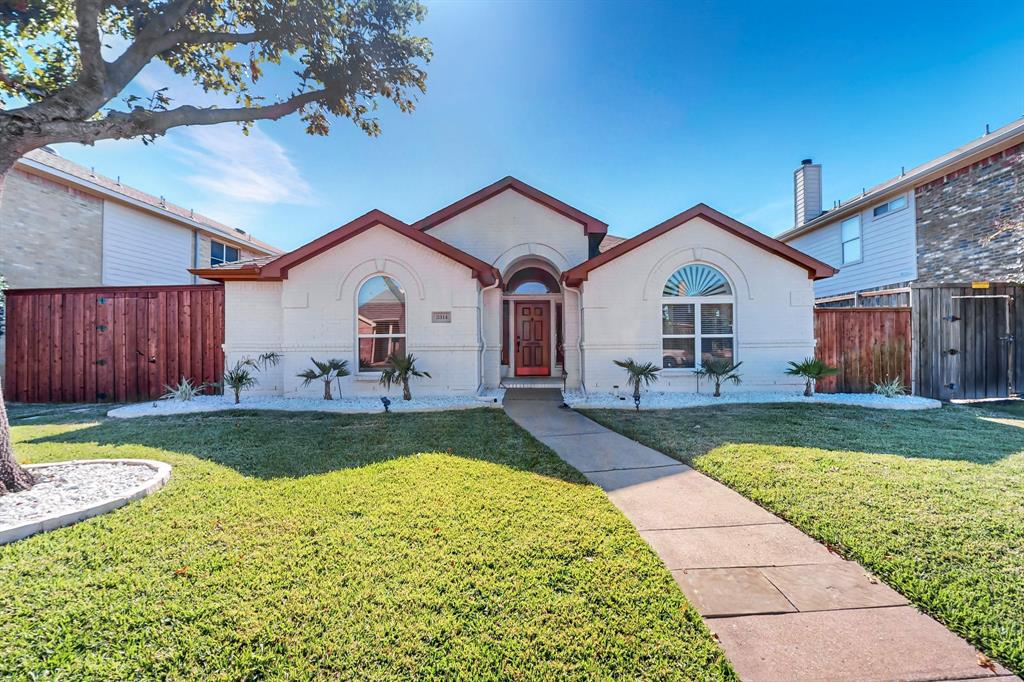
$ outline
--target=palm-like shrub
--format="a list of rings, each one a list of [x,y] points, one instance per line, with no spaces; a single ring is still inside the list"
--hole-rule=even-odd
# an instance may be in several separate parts
[[[245,357],[237,362],[231,369],[225,370],[221,383],[222,387],[229,388],[233,391],[235,404],[239,404],[241,391],[253,387],[258,384],[255,374],[271,366],[277,365],[281,359],[281,354],[274,352],[267,352],[255,358]]]
[[[305,387],[314,381],[319,380],[323,382],[323,399],[329,401],[333,400],[331,389],[331,382],[350,375],[347,360],[333,359],[321,361],[311,357],[310,359],[314,366],[296,375],[304,380],[301,386]],[[339,382],[339,399],[340,397],[340,380]]]
[[[721,397],[721,385],[725,382],[730,382],[737,385],[741,383],[741,377],[736,371],[743,362],[734,364],[731,360],[724,358],[707,358],[695,372],[698,379],[706,379],[714,383],[714,397]]]
[[[818,380],[824,377],[835,375],[839,372],[838,368],[831,366],[816,358],[806,358],[800,362],[789,361],[789,367],[786,371],[786,375],[798,376],[805,379],[805,385],[804,396],[809,397],[813,396],[815,383]]]
[[[416,366],[416,359],[413,353],[399,355],[391,354],[387,360],[387,367],[381,372],[380,384],[385,386],[389,391],[393,384],[401,384],[403,391],[403,399],[407,401],[412,399],[409,382],[412,377],[421,377],[432,378],[428,372],[418,370]]]
[[[638,363],[633,358],[628,358],[625,360],[613,360],[614,364],[626,370],[627,378],[627,385],[633,389],[633,398],[636,409],[639,410],[641,397],[641,387],[657,382],[658,378],[658,373],[662,370],[652,362]]]
[[[196,384],[190,379],[182,376],[177,385],[164,385],[165,393],[161,398],[167,400],[190,401],[205,390],[207,384]]]

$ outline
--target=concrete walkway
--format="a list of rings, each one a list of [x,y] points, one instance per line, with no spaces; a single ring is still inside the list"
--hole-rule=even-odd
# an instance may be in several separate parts
[[[726,487],[671,458],[601,426],[570,409],[561,408],[561,393],[556,390],[511,389],[506,393],[504,407],[511,418],[607,492],[612,502],[629,518],[668,567],[693,606],[702,614],[743,681],[850,680],[859,681],[1018,680],[999,665],[994,671],[982,666],[975,648],[909,604],[903,597],[877,580],[857,564],[842,559],[794,527]]]

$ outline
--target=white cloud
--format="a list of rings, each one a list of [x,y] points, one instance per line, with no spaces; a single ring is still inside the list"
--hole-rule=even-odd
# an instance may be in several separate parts
[[[194,169],[183,178],[199,192],[211,199],[248,204],[313,204],[312,190],[282,145],[254,125],[247,136],[235,124],[221,124],[216,126],[186,128],[169,147]]]
[[[739,218],[740,222],[746,224],[770,235],[778,233],[792,226],[793,218],[793,205],[791,199],[782,199],[770,202],[743,214]]]

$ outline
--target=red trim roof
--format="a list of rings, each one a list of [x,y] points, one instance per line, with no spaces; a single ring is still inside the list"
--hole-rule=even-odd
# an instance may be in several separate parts
[[[485,286],[499,282],[500,274],[491,265],[432,236],[424,233],[381,211],[375,209],[299,248],[262,265],[252,264],[238,268],[211,268],[193,269],[189,272],[204,278],[217,281],[235,280],[286,280],[290,269],[377,225],[382,225],[439,253],[469,268],[477,279]]]
[[[471,194],[456,202],[429,215],[413,224],[413,228],[424,231],[428,230],[506,190],[510,189],[581,224],[585,234],[605,234],[608,228],[607,224],[511,176],[508,176]]]
[[[809,278],[817,280],[834,275],[838,270],[791,247],[733,219],[726,215],[704,204],[699,204],[645,231],[616,245],[610,249],[564,272],[561,278],[570,286],[577,286],[586,280],[591,271],[674,229],[683,225],[693,219],[699,217],[778,256],[805,268],[808,272]]]

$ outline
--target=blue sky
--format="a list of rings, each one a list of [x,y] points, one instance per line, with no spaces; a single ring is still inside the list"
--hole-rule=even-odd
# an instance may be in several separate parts
[[[382,105],[383,136],[369,139],[348,121],[337,121],[330,138],[306,137],[297,119],[261,123],[248,138],[231,126],[175,131],[147,147],[138,142],[110,142],[91,147],[61,145],[61,154],[103,173],[246,230],[283,248],[293,248],[375,207],[410,222],[506,175],[513,175],[609,223],[611,232],[630,237],[701,200],[771,235],[792,226],[792,171],[805,156],[823,163],[825,206],[932,158],[1024,114],[1024,2],[977,6],[972,3],[858,3],[844,8],[834,4],[522,2],[428,2],[429,15],[418,32],[432,39],[435,57],[428,68],[428,90],[411,116]],[[168,84],[177,103],[213,101],[158,66],[139,75],[138,92]]]

